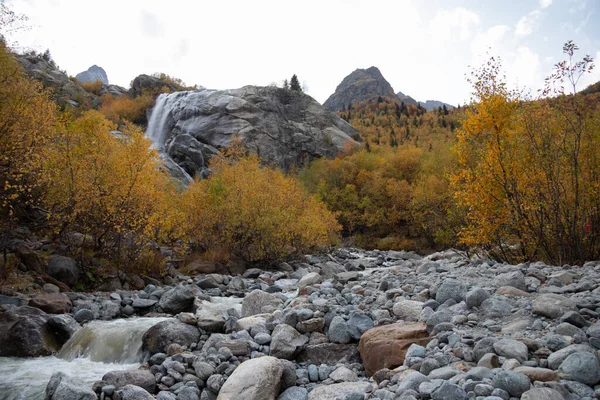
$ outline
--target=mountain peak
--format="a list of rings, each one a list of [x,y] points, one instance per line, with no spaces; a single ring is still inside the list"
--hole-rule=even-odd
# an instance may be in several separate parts
[[[109,83],[107,75],[104,69],[94,64],[87,70],[80,73],[76,75],[77,80],[83,83],[89,82],[92,83],[96,81],[100,81],[107,86]]]
[[[365,100],[382,96],[395,98],[396,96],[390,84],[383,76],[377,67],[371,66],[370,68],[364,69],[357,69],[343,79],[336,89],[335,93],[333,94],[325,101],[324,106],[330,110],[335,111],[341,110],[349,104],[355,104]]]

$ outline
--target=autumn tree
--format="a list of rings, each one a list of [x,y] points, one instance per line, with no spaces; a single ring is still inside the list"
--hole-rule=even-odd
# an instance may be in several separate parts
[[[462,232],[462,239],[465,244],[483,246],[500,258],[511,261],[541,259],[554,264],[579,263],[600,256],[599,232],[600,212],[598,205],[600,201],[600,159],[596,150],[600,142],[599,112],[595,106],[587,103],[581,96],[564,92],[563,82],[567,82],[575,93],[577,80],[593,66],[591,58],[587,56],[580,61],[574,59],[575,45],[570,41],[563,49],[569,59],[556,65],[555,72],[548,78],[544,96],[553,94],[552,98],[543,97],[535,101],[527,101],[517,92],[509,90],[505,81],[500,75],[500,63],[493,59],[474,74],[474,100],[467,112],[467,118],[459,131],[457,151],[461,168],[453,175],[457,198],[468,211],[468,225]]]
[[[302,186],[292,177],[286,176],[280,170],[260,165],[258,157],[237,155],[233,157],[223,158],[214,157],[211,161],[213,172],[208,179],[194,182],[184,194],[182,203],[185,217],[188,237],[197,247],[207,250],[220,249],[224,259],[240,258],[248,262],[270,263],[295,255],[333,245],[336,241],[339,227],[333,214],[327,210],[324,204],[308,194]]]
[[[133,125],[127,125],[119,135],[114,135],[115,125],[98,112],[93,110],[83,113],[78,119],[68,122],[49,145],[45,164],[47,188],[44,201],[50,212],[50,222],[57,235],[66,235],[74,231],[88,236],[94,244],[93,249],[96,253],[127,265],[125,261],[132,262],[139,254],[138,250],[150,240],[160,241],[173,231],[167,211],[176,194],[166,175],[158,169],[158,156],[143,132]]]

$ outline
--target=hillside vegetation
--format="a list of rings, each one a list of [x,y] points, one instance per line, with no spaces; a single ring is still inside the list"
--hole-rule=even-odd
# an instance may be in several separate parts
[[[166,75],[152,78],[158,83],[151,92],[139,90],[135,97],[104,95],[99,110],[56,106],[51,92],[26,75],[12,53],[0,43],[0,243],[3,253],[0,272],[5,277],[19,264],[14,256],[23,225],[76,257],[90,284],[110,273],[139,273],[161,275],[165,269],[159,249],[162,245],[182,254],[194,250],[215,261],[241,260],[248,263],[275,263],[294,255],[337,244],[340,231],[351,243],[368,248],[428,250],[451,247],[473,248],[509,262],[541,259],[554,263],[579,263],[600,257],[600,158],[597,152],[600,143],[600,93],[568,95],[561,88],[561,83],[573,83],[591,67],[591,59],[575,60],[576,46],[569,42],[564,49],[571,62],[558,64],[543,98],[532,100],[507,89],[507,83],[499,78],[500,65],[493,59],[473,76],[474,97],[471,105],[451,110],[443,108],[428,112],[418,105],[406,105],[397,99],[380,97],[346,107],[338,114],[361,132],[365,145],[352,148],[334,159],[319,159],[298,173],[287,173],[265,166],[242,147],[234,145],[226,155],[211,160],[212,176],[183,190],[177,189],[138,123],[143,123],[146,110],[160,92],[184,89],[183,83]],[[98,85],[86,84],[85,89],[99,94]]]

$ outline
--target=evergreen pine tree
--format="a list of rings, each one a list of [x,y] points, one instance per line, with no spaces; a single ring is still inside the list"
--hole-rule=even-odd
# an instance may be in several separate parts
[[[295,91],[302,92],[302,89],[296,74],[293,74],[293,75],[290,81],[290,89]]]

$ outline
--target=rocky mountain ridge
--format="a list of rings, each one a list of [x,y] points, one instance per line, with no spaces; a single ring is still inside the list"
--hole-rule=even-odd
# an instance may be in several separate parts
[[[377,67],[373,66],[367,69],[357,69],[343,79],[334,92],[323,104],[328,109],[334,111],[339,111],[343,110],[349,106],[355,104],[368,100],[375,100],[379,98],[388,98],[394,101],[403,102],[407,105],[415,105],[420,104],[430,111],[445,104],[448,107],[454,107],[446,103],[435,100],[428,100],[425,102],[419,102],[410,96],[400,92],[395,93],[392,87],[389,83],[383,76]]]

